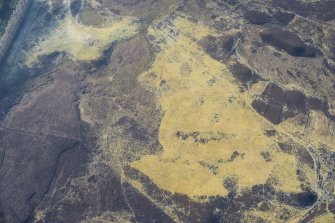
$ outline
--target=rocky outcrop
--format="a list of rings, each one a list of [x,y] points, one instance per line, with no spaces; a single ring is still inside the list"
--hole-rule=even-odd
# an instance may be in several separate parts
[[[22,23],[27,12],[32,2],[32,0],[20,0],[17,4],[16,8],[13,12],[11,17],[8,23],[4,33],[0,40],[0,63],[2,62],[5,57],[6,54],[10,48]]]

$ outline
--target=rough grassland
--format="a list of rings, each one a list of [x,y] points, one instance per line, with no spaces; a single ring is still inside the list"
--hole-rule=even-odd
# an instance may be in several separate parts
[[[225,180],[234,178],[237,182],[239,191],[257,184],[264,184],[271,178],[275,178],[277,182],[276,189],[287,192],[295,192],[300,191],[300,184],[295,174],[297,161],[294,156],[282,153],[277,147],[275,139],[264,136],[264,131],[272,126],[254,112],[250,106],[251,94],[241,94],[238,86],[224,64],[220,63],[206,55],[200,48],[196,41],[204,36],[210,34],[210,30],[202,25],[193,23],[186,19],[178,18],[174,21],[173,27],[166,27],[160,30],[154,27],[150,29],[149,34],[160,40],[159,46],[161,49],[151,69],[141,75],[140,80],[144,86],[159,94],[159,101],[165,113],[160,128],[159,140],[164,149],[163,154],[143,156],[141,160],[132,163],[131,166],[139,170],[145,174],[162,189],[175,193],[187,194],[191,197],[204,196],[227,195],[228,191],[224,185]],[[269,154],[271,162],[267,161],[261,154]],[[175,30],[177,34],[170,37],[171,30]],[[233,153],[240,154],[234,157]]]
[[[38,59],[38,55],[49,54],[56,51],[60,52],[65,51],[69,53],[74,60],[90,61],[98,58],[106,47],[113,42],[119,40],[130,38],[136,34],[137,28],[133,18],[128,17],[122,18],[117,18],[106,27],[99,28],[90,26],[86,26],[77,22],[74,18],[67,17],[47,38],[39,42],[31,51],[29,59],[27,63],[30,65]]]

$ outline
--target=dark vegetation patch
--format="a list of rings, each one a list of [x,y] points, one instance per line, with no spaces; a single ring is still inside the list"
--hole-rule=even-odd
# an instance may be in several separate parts
[[[315,110],[322,111],[325,115],[327,117],[332,120],[335,120],[335,116],[330,113],[327,101],[323,101],[317,98],[307,97],[302,93],[296,90],[286,90],[282,88],[275,84],[269,84],[260,96],[259,98],[255,99],[252,103],[253,108],[261,115],[274,124],[278,124],[286,120],[299,114],[307,114],[311,110]]]
[[[289,24],[295,17],[295,15],[291,13],[278,11],[274,15],[274,17],[281,25],[285,26]]]
[[[288,193],[290,194],[284,193],[279,193],[278,196],[279,200],[283,202],[292,206],[300,207],[304,207],[302,208],[313,206],[317,201],[318,197],[316,193],[308,188],[304,191],[299,193]]]
[[[335,75],[335,53],[333,58],[333,56],[330,58],[331,60],[324,59],[323,63],[326,68],[334,75]],[[333,81],[333,85],[335,89],[335,81]]]
[[[260,154],[264,159],[266,162],[271,162],[272,161],[271,154],[268,152],[261,152]]]
[[[282,152],[286,153],[291,154],[294,152],[294,149],[291,143],[287,143],[279,142],[278,145]]]
[[[267,129],[269,130],[265,130],[265,135],[269,137],[275,136],[277,133],[278,132],[274,129]]]
[[[81,4],[81,0],[73,0],[71,3],[70,7],[72,16],[76,16],[79,12],[82,6]]]
[[[239,0],[213,0],[216,2],[220,5],[222,6],[225,2],[226,3],[230,5],[236,6],[239,2]]]
[[[230,137],[230,136],[226,134],[221,132],[214,133],[210,134],[213,136],[209,137],[205,137],[199,132],[190,132],[186,133],[181,131],[177,131],[176,135],[179,139],[184,140],[191,138],[194,142],[202,144],[206,144],[211,141],[221,141],[222,139],[226,139]]]
[[[243,13],[244,19],[245,19],[249,22],[253,24],[259,25],[263,25],[264,24],[269,23],[272,21],[272,17],[268,14],[265,12],[250,8],[251,7],[246,7],[243,9]]]
[[[139,3],[141,1],[139,0],[115,0],[116,2],[126,5],[135,5]]]
[[[224,179],[224,183],[223,183],[225,187],[229,192],[234,193],[236,194],[238,187],[238,178],[234,177],[227,177]]]
[[[114,12],[121,15],[130,15],[135,16],[141,19],[142,23],[146,23],[146,24],[150,23],[153,19],[166,14],[170,6],[178,0],[116,0],[114,1],[102,1],[102,6],[105,7]],[[196,2],[192,1],[192,4],[196,4]],[[200,3],[205,1],[199,1]]]
[[[142,126],[134,119],[130,117],[124,116],[120,118],[114,125],[120,127],[118,128],[122,128],[123,134],[127,135],[137,140],[141,141],[146,142],[150,140],[150,132],[148,132],[146,128]]]
[[[85,70],[93,72],[94,71],[97,69],[105,67],[109,64],[111,57],[115,48],[118,43],[116,40],[115,42],[111,43],[110,46],[105,49],[102,54],[99,58],[88,63],[84,64],[85,68]]]
[[[272,2],[274,5],[293,12],[302,16],[315,18],[326,21],[330,21],[334,19],[335,19],[335,1],[333,0],[318,1],[312,2],[304,2],[300,0],[273,0]]]
[[[122,185],[125,190],[124,194],[126,194],[127,198],[126,196],[127,201],[131,204],[132,211],[134,212],[135,222],[149,222],[162,222],[171,223],[175,222],[174,220],[155,204],[145,196],[141,193],[137,191],[138,190],[134,188],[129,184],[127,183]]]
[[[219,37],[209,36],[206,37],[200,41],[200,43],[203,47],[206,53],[212,57],[213,58],[219,61],[224,61],[228,59],[235,51],[236,45],[240,38],[241,38],[241,35],[242,34],[238,33],[234,35],[228,35]]]
[[[328,205],[328,209],[331,213],[335,214],[335,200],[331,201]]]
[[[335,31],[331,30],[330,30],[328,35],[327,36],[325,41],[325,45],[329,48],[329,59],[333,61],[335,64]],[[335,75],[335,67],[333,64],[332,69],[334,72]],[[330,64],[327,66],[331,66]],[[327,64],[327,61],[326,62]]]
[[[231,156],[229,161],[231,161],[231,162],[235,160],[235,159],[241,155],[242,155],[242,158],[244,154],[240,154],[238,151],[234,151]]]
[[[206,8],[206,1],[200,0],[195,0],[196,3],[199,8]]]
[[[219,166],[215,165],[202,161],[198,161],[199,165],[201,165],[203,167],[207,168],[211,171],[213,175],[217,175],[218,173],[218,167]]]
[[[275,28],[270,28],[265,30],[260,33],[260,36],[263,42],[272,46],[280,50],[284,50],[285,51],[289,54],[296,57],[316,57],[318,52],[316,48],[312,46],[307,45],[295,34],[289,31],[287,31]]]
[[[312,169],[316,168],[315,167],[314,161],[312,155],[308,152],[306,148],[300,147],[298,149],[297,147],[296,153],[295,151],[296,155],[296,156],[300,162],[305,164],[311,168]]]
[[[271,210],[271,204],[267,201],[263,201],[265,202],[261,202],[259,205],[259,210],[264,212],[267,211]]]
[[[270,8],[266,7],[264,7],[254,2],[250,2],[243,6],[242,7],[243,18],[252,24],[259,25],[263,25],[269,23],[273,23],[278,24],[284,26],[288,25],[293,19],[295,15],[289,12],[284,12],[280,10],[274,10]]]
[[[267,197],[269,199],[276,199],[291,206],[299,207],[303,207],[304,208],[309,207],[313,205],[317,202],[317,198],[318,198],[317,194],[309,188],[305,188],[304,191],[297,193],[289,193],[279,192],[274,189],[271,185],[271,184],[268,183],[264,185],[256,185],[252,187],[252,194],[255,195],[259,195]]]
[[[258,83],[258,81],[262,79],[262,78],[248,67],[242,64],[238,63],[237,63],[233,65],[230,70],[234,76],[241,85],[241,90],[249,89],[252,85]]]

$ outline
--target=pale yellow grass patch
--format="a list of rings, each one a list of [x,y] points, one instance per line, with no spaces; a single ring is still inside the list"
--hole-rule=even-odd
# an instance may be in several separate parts
[[[325,214],[321,216],[318,217],[311,222],[313,223],[331,223],[335,222],[335,215],[332,213],[329,213]]]
[[[108,27],[97,28],[97,27],[86,26],[77,22],[74,18],[66,17],[58,27],[45,38],[38,43],[29,53],[29,57],[27,61],[28,66],[36,62],[39,55],[46,55],[58,51],[65,51],[69,53],[74,60],[90,61],[98,58],[106,47],[114,41],[129,38],[135,35],[137,31],[137,26],[134,22],[134,18],[119,18],[111,21]]]
[[[159,139],[164,149],[162,154],[145,156],[130,165],[146,175],[162,189],[175,193],[183,193],[191,197],[206,195],[204,196],[227,195],[228,191],[224,186],[224,181],[228,176],[237,178],[239,191],[257,184],[264,184],[271,176],[276,178],[278,182],[275,186],[280,190],[291,192],[300,191],[299,182],[296,176],[297,162],[294,156],[280,152],[273,138],[266,137],[263,131],[273,126],[253,111],[250,105],[252,99],[249,94],[242,94],[226,66],[205,54],[192,37],[204,37],[210,30],[200,26],[185,19],[176,19],[174,28],[181,29],[178,35],[170,37],[166,30],[157,30],[153,28],[148,32],[161,42],[160,44],[161,51],[157,56],[152,68],[140,76],[140,81],[149,89],[157,93],[161,105],[165,113],[160,128]],[[219,135],[224,136],[216,140],[210,140],[206,143],[200,143],[190,136],[185,141],[175,135],[179,131],[185,133],[199,132],[200,137],[209,139],[215,138]],[[268,152],[271,156],[271,162],[267,162],[260,152]],[[234,150],[241,154],[236,159],[230,160]]]

